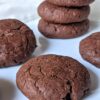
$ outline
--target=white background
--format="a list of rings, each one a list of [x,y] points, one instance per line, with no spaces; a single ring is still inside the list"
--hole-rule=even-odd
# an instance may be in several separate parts
[[[92,33],[98,31],[100,31],[100,12],[99,8],[100,10],[99,4],[100,6],[100,0],[95,0],[97,1],[93,4],[92,5],[92,9],[90,17],[91,25],[89,32],[85,35],[75,39],[65,40],[57,40],[47,39],[44,37],[39,33],[37,28],[38,20],[35,20],[38,18],[37,11],[37,9],[36,11],[38,4],[42,1],[38,0],[0,0],[0,19],[5,18],[16,18],[21,20],[25,22],[31,27],[34,32],[37,39],[38,44],[38,48],[36,50],[34,54],[36,56],[43,54],[52,54],[50,53],[56,54],[68,56],[70,56],[76,59],[86,66],[90,73],[92,82],[91,89],[91,93],[85,98],[82,100],[100,100],[100,69],[97,68],[91,64],[87,62],[82,59],[79,53],[79,43],[82,39],[86,37]],[[0,69],[0,100],[28,100],[18,89],[16,85],[16,74],[18,70],[21,66],[15,66],[15,67]]]

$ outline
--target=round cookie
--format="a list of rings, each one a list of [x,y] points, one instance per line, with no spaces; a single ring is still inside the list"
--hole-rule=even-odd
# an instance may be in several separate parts
[[[16,65],[22,63],[28,59],[31,55],[36,47],[36,42],[35,37],[31,29],[28,27],[23,23],[15,19],[6,19],[4,20],[0,20],[0,67],[7,67]]]
[[[95,0],[45,0],[48,1],[50,3],[60,6],[73,7],[87,6],[88,5],[94,1]]]
[[[49,38],[64,39],[74,38],[80,36],[84,34],[88,31],[89,27],[89,20],[86,20],[81,22],[69,24],[56,24],[50,23],[41,19],[39,22],[38,28],[41,33],[46,37]]]
[[[84,20],[87,19],[88,16],[90,12],[90,7],[89,6],[79,7],[69,7],[71,8],[63,7],[59,7],[55,5],[53,5],[45,1],[43,3],[42,2],[38,8],[38,12],[39,14],[44,20],[54,23],[67,24],[68,23],[79,22]]]
[[[16,80],[18,88],[31,100],[81,100],[83,96],[84,96],[89,92],[90,86],[90,77],[89,73],[86,68],[77,61],[72,58],[63,56],[53,55],[44,55],[37,57],[33,58],[23,65],[20,70],[19,70],[17,74],[17,78]]]
[[[94,33],[81,41],[80,44],[80,53],[83,58],[89,62],[93,64],[97,67],[100,68],[100,32],[96,32],[98,33]]]

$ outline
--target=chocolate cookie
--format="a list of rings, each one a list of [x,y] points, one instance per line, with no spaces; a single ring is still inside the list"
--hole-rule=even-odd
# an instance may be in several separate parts
[[[35,37],[31,29],[28,27],[23,23],[15,19],[6,19],[4,20],[0,20],[0,67],[5,67],[16,65],[21,63],[25,61],[29,58],[36,47],[36,42]]]
[[[41,4],[40,5],[38,9],[39,15],[44,19],[47,21],[55,23],[61,23],[59,24],[64,23],[62,24],[66,23],[79,22],[84,20],[87,19],[88,16],[90,12],[90,7],[89,6],[81,7],[69,7],[71,8],[65,7],[59,7],[51,4],[45,1]]]
[[[96,32],[98,33],[95,33],[84,39],[80,42],[80,53],[84,59],[91,63],[100,68],[100,32]]]
[[[72,58],[63,56],[53,55],[45,55],[41,56],[33,58],[23,65],[19,71],[18,70],[17,76],[17,80],[16,80],[18,88],[31,100],[81,100],[83,96],[87,94],[89,92],[90,86],[90,76],[86,68],[77,61]]]
[[[45,21],[41,19],[39,22],[38,28],[41,33],[46,37],[50,38],[54,38],[58,39],[56,38],[63,39],[74,38],[84,34],[88,31],[89,27],[89,20],[86,20],[81,22],[69,24],[53,24]]]
[[[77,6],[76,7],[80,6],[78,7],[82,6],[86,6],[93,2],[95,0],[45,0],[51,3],[56,5],[61,6],[73,7]]]

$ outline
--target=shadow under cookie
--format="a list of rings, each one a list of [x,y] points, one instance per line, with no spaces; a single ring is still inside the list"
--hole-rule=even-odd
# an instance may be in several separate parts
[[[34,53],[35,56],[38,56],[42,54],[48,49],[50,44],[49,43],[48,39],[46,39],[46,38],[41,36],[40,38],[39,36],[38,42],[40,42],[36,45],[38,45]]]
[[[9,81],[4,79],[0,79],[0,100],[14,100],[15,92],[15,88],[13,84]]]

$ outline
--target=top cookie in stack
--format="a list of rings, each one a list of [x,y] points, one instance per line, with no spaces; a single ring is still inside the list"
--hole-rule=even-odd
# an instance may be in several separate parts
[[[45,0],[53,4],[60,6],[73,7],[79,7],[86,6],[93,2],[95,0]]]
[[[38,9],[38,11],[39,15],[43,18],[39,21],[39,23],[38,27],[40,32],[45,36],[49,38],[56,38],[63,39],[74,38],[79,36],[87,32],[89,28],[89,22],[88,17],[90,13],[90,9],[89,4],[93,2],[95,0],[47,0],[40,4],[40,5]]]

